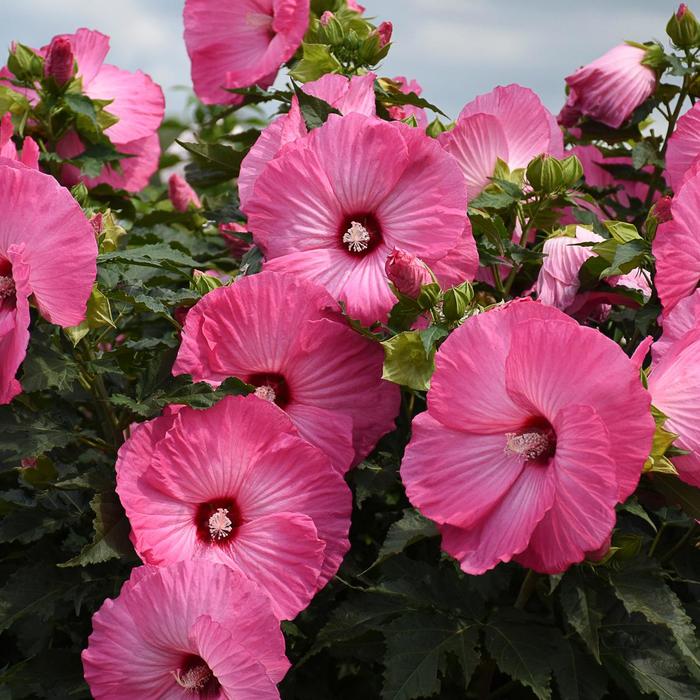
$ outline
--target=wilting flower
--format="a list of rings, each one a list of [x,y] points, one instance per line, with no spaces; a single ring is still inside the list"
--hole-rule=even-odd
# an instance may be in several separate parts
[[[428,125],[428,118],[424,109],[413,105],[404,105],[400,106],[393,106],[388,108],[388,112],[392,119],[399,120],[404,120],[412,116],[416,119],[418,125],[421,129],[425,129]],[[422,94],[422,86],[415,80],[409,80],[403,76],[398,76],[393,78],[393,82],[397,83],[401,91],[406,94],[414,93],[419,96]]]
[[[106,600],[93,617],[93,630],[82,656],[85,678],[94,697],[100,700],[121,700],[125,698],[235,698],[239,700],[276,700],[280,697],[276,686],[289,669],[283,636],[266,594],[245,576],[222,565],[207,561],[187,562],[164,567],[142,566],[134,569],[117,598]]]
[[[187,182],[178,173],[173,173],[170,177],[168,183],[168,190],[169,198],[175,210],[183,213],[187,211],[191,205],[197,208],[201,208],[201,202],[197,194]]]
[[[656,74],[651,68],[642,64],[646,54],[645,49],[627,44],[623,44],[615,47],[593,62],[581,68],[565,79],[569,89],[568,98],[558,117],[559,123],[567,127],[573,127],[583,115],[614,128],[618,128],[629,119],[633,111],[653,93],[656,86]]]
[[[400,249],[394,249],[386,259],[385,270],[387,277],[401,294],[414,298],[420,294],[421,286],[433,281],[429,271],[423,262],[415,256]]]
[[[681,479],[700,488],[700,431],[698,420],[700,413],[700,331],[696,326],[677,340],[663,348],[661,356],[654,365],[648,379],[648,384],[654,406],[660,410],[667,418],[663,428],[680,436],[675,441],[676,446],[689,452],[689,454],[671,458]],[[679,303],[672,313],[681,307]],[[697,306],[697,295],[693,295],[695,299]]]
[[[58,86],[63,86],[72,78],[75,66],[75,59],[71,43],[69,38],[62,36],[56,36],[52,40],[46,52],[44,68],[44,75],[53,79]]]
[[[497,88],[491,92],[480,96],[464,107],[453,130],[444,133],[439,136],[440,143],[457,161],[466,179],[469,199],[476,197],[488,184],[495,171],[498,158],[506,163],[511,170],[525,167],[535,156],[546,153],[560,158],[563,152],[563,138],[554,118],[533,91],[515,84]]]
[[[77,325],[84,319],[86,307],[96,276],[97,245],[92,227],[73,197],[51,177],[9,159],[0,159],[0,404],[8,403],[22,390],[15,376],[25,356],[29,337],[29,300],[31,296],[41,315],[52,323],[65,327]]]
[[[6,113],[0,120],[0,158],[6,158],[18,161],[33,169],[38,169],[39,153],[39,148],[35,141],[29,136],[24,138],[23,142],[21,155],[18,154],[15,144],[12,140],[13,130],[12,118],[10,113]]]
[[[657,363],[663,355],[689,332],[700,327],[700,290],[696,290],[689,296],[685,297],[679,301],[663,319],[663,332],[661,336],[651,347],[653,364]]]
[[[182,335],[182,343],[173,370],[176,374],[189,373],[198,381],[203,380],[217,384],[232,375],[258,387],[257,393],[275,403],[286,412],[302,436],[329,455],[336,469],[343,473],[372,450],[380,437],[393,429],[400,402],[400,393],[397,386],[381,379],[383,356],[380,346],[362,337],[340,321],[337,304],[320,286],[289,275],[263,272],[257,275],[241,278],[232,285],[209,293],[190,310]]]
[[[245,234],[249,232],[247,226],[234,222],[219,223],[218,229],[226,244],[232,257],[239,259],[252,247],[252,243],[246,240],[238,234]]]
[[[331,114],[326,124],[290,146],[264,169],[244,210],[253,236],[267,258],[266,269],[291,272],[323,284],[333,297],[346,303],[349,315],[366,323],[385,320],[395,300],[387,284],[384,265],[387,256],[396,246],[419,257],[431,267],[457,245],[465,229],[466,193],[457,164],[431,139],[422,132],[399,122],[386,122],[354,113],[343,117]]]
[[[537,571],[559,573],[605,544],[615,522],[615,504],[626,499],[636,486],[651,446],[655,425],[650,413],[650,397],[640,383],[638,370],[615,343],[596,330],[582,326],[555,309],[530,300],[519,300],[469,319],[446,340],[436,355],[436,368],[428,395],[428,411],[414,419],[412,435],[400,471],[411,503],[440,526],[443,549],[456,558],[465,572],[476,575],[513,558]]]
[[[682,299],[692,294],[700,281],[700,171],[687,180],[676,194],[671,203],[671,213],[672,219],[659,225],[653,242],[652,248],[656,261],[656,272],[655,283],[662,306],[664,317]]]
[[[228,397],[204,412],[186,407],[137,427],[120,451],[117,463],[117,491],[131,524],[135,549],[146,563],[161,565],[183,560],[209,560],[222,563],[256,581],[271,597],[273,608],[280,618],[293,618],[337,570],[349,545],[347,538],[352,494],[325,454],[302,439],[283,412],[269,402],[252,397]]]
[[[696,103],[693,107],[680,117],[673,133],[669,139],[666,154],[666,174],[671,188],[677,193],[688,178],[696,174],[700,168],[700,103]]]
[[[243,96],[226,91],[235,88],[243,88],[255,85],[267,87],[273,83],[280,67],[292,57],[301,44],[309,23],[309,0],[276,0],[262,3],[258,0],[186,0],[184,10],[184,39],[191,62],[191,73],[195,93],[205,104],[241,104]]]
[[[242,162],[238,182],[239,196],[242,208],[246,205],[253,192],[255,182],[269,161],[277,157],[285,145],[306,136],[308,132],[295,95],[288,113],[277,118],[264,129],[251,149]],[[327,74],[315,81],[304,84],[301,89],[306,93],[323,100],[344,114],[355,112],[369,116],[376,116],[376,104],[374,90],[374,81],[376,77],[372,72],[362,76],[357,76],[350,78],[334,74]]]

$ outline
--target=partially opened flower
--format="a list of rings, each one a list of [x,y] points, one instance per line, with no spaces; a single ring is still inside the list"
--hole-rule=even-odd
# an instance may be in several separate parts
[[[347,538],[352,494],[325,454],[302,439],[287,416],[276,406],[255,396],[226,398],[205,412],[187,408],[138,426],[120,450],[117,465],[117,491],[131,524],[135,549],[146,563],[161,565],[188,559],[218,561],[256,581],[269,594],[276,614],[281,618],[294,618],[337,570],[349,545]]]
[[[77,325],[84,319],[86,307],[96,276],[97,245],[92,227],[73,197],[51,177],[14,161],[0,158],[0,404],[8,403],[22,390],[15,376],[24,358],[29,338],[29,300],[33,300],[42,316],[52,323],[66,327]]]
[[[339,319],[337,304],[320,286],[289,275],[263,272],[257,275],[240,278],[232,286],[210,292],[189,311],[182,336],[182,343],[173,370],[175,374],[189,373],[198,381],[203,380],[217,384],[232,375],[258,387],[258,394],[272,401],[285,411],[303,437],[329,455],[336,469],[343,473],[370,453],[380,437],[394,429],[394,420],[399,411],[400,393],[397,386],[382,379],[383,353],[381,347],[353,331]]]
[[[184,10],[184,39],[191,62],[191,73],[195,93],[205,104],[240,104],[244,97],[226,91],[233,88],[242,88],[256,85],[267,87],[273,83],[280,67],[292,57],[301,44],[309,23],[309,0],[204,0],[186,0]]]
[[[17,149],[12,139],[14,129],[10,112],[6,113],[0,120],[0,158],[6,158],[18,161],[31,168],[38,169],[39,152],[39,148],[35,141],[30,137],[23,138],[21,154],[18,154]]]
[[[252,194],[256,180],[268,162],[277,157],[284,146],[307,135],[308,131],[300,110],[298,99],[293,96],[290,111],[271,122],[262,132],[242,162],[238,182],[239,197],[243,208]],[[327,74],[315,81],[304,84],[301,88],[305,93],[323,100],[344,114],[355,112],[369,116],[376,116],[376,103],[374,89],[375,74],[369,73],[363,76],[355,76],[349,79],[341,75]]]
[[[635,488],[650,449],[655,427],[650,412],[650,397],[641,384],[638,371],[619,346],[595,329],[583,327],[553,308],[523,298],[469,319],[450,335],[438,351],[428,399],[428,411],[414,419],[412,436],[400,469],[410,502],[440,526],[443,549],[458,559],[463,570],[476,575],[513,558],[538,571],[557,574],[599,548],[607,541],[615,522],[615,504],[626,499]]]
[[[662,320],[663,334],[651,347],[652,355],[652,363],[656,364],[667,351],[689,332],[700,327],[700,290],[697,290],[690,295],[680,300]]]
[[[464,107],[453,130],[444,133],[439,136],[440,143],[457,161],[466,180],[470,199],[476,197],[488,184],[495,171],[498,158],[506,163],[511,170],[525,167],[535,157],[544,153],[559,157],[563,155],[563,138],[554,118],[533,91],[515,84],[497,88],[491,92],[480,96]]]
[[[678,119],[674,132],[669,139],[666,154],[666,173],[670,186],[677,193],[686,180],[697,172],[700,165],[700,102],[696,104]]]
[[[648,378],[648,384],[653,403],[667,418],[663,428],[680,436],[675,442],[676,446],[689,452],[689,454],[671,458],[681,479],[700,488],[700,426],[698,420],[700,413],[700,329],[696,327],[665,348],[660,358],[654,365]]]
[[[573,127],[583,115],[613,128],[618,128],[629,119],[633,111],[653,93],[656,86],[656,75],[653,69],[641,63],[646,54],[646,50],[637,46],[623,44],[615,47],[593,62],[581,68],[566,78],[569,91],[567,100],[558,117],[559,121],[563,126]]]
[[[252,234],[267,258],[266,269],[291,272],[323,284],[333,297],[346,303],[349,315],[367,324],[385,320],[395,300],[388,286],[384,268],[386,258],[394,248],[402,248],[432,266],[456,246],[465,231],[466,191],[456,162],[421,131],[398,122],[386,122],[354,113],[343,117],[331,115],[325,125],[286,148],[280,156],[269,163],[256,182],[254,193],[244,208]]]
[[[85,678],[96,700],[122,700],[126,698],[204,698],[210,700],[275,700],[280,697],[276,686],[289,668],[283,636],[266,594],[245,576],[213,561],[179,562],[167,567],[142,566],[134,569],[116,599],[107,599],[93,617],[93,630],[82,656]]]
[[[655,283],[659,298],[662,304],[664,317],[682,299],[692,294],[700,281],[700,172],[687,180],[673,198],[671,205],[671,213],[672,219],[659,225],[652,246],[652,250],[656,260],[656,272]]]

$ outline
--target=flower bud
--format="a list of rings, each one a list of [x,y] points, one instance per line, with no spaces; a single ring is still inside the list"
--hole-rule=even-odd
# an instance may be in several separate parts
[[[319,20],[321,27],[319,37],[321,41],[334,45],[342,43],[344,36],[344,31],[343,26],[334,13],[329,11],[325,11]]]
[[[382,48],[391,42],[392,35],[393,31],[393,27],[392,23],[388,21],[384,21],[378,26],[377,31],[380,40],[380,44]]]
[[[75,60],[71,43],[67,37],[57,36],[52,39],[48,49],[44,65],[44,73],[46,78],[52,78],[59,87],[61,87],[70,81],[73,77],[75,66]]]
[[[673,219],[671,207],[672,203],[672,197],[668,196],[663,196],[655,203],[653,210],[655,217],[659,223],[664,223]]]
[[[357,0],[347,0],[347,6],[349,10],[356,12],[360,14],[364,13],[366,8],[358,3]]]
[[[556,158],[546,154],[542,154],[534,159],[528,164],[526,173],[528,181],[533,188],[537,191],[547,193],[552,193],[563,187],[564,183],[564,177],[562,165]]]
[[[584,174],[582,165],[578,157],[572,155],[560,161],[560,164],[562,168],[563,180],[564,185],[568,187],[572,186],[582,178]]]
[[[394,285],[398,292],[408,297],[417,298],[421,291],[421,286],[429,283],[433,280],[428,270],[420,259],[408,252],[395,248],[388,256],[385,263],[385,271],[388,278]]]
[[[323,13],[320,18],[320,23],[323,27],[327,27],[330,22],[334,17],[334,15],[332,12],[327,10],[327,11],[323,12]]]
[[[676,46],[686,49],[696,47],[700,44],[700,26],[694,14],[689,10],[685,4],[681,4],[676,12],[669,20],[666,27],[666,32]]]
[[[169,179],[168,186],[169,198],[175,210],[183,213],[187,211],[190,205],[194,205],[197,209],[201,207],[201,203],[197,194],[183,178],[177,174],[172,174]]]
[[[224,286],[225,282],[216,271],[213,270],[205,272],[195,269],[193,272],[193,276],[191,286],[193,289],[203,296],[212,291],[220,287]]]
[[[461,320],[464,316],[472,301],[474,296],[473,288],[467,281],[461,285],[452,288],[446,291],[443,298],[443,312],[446,319],[455,322]]]

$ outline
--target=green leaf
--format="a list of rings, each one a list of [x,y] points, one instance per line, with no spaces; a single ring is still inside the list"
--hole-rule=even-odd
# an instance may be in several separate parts
[[[381,102],[387,106],[399,106],[410,105],[424,109],[428,109],[449,119],[449,117],[438,107],[416,94],[415,92],[405,93],[397,87],[394,89],[385,89],[379,83],[375,83],[375,90]]]
[[[407,331],[381,343],[385,351],[385,355],[382,378],[417,390],[428,390],[430,386],[430,379],[434,370],[434,349],[427,354],[419,332],[415,331]]]
[[[324,44],[315,44],[303,42],[302,45],[302,58],[289,73],[294,80],[304,83],[316,80],[325,74],[332,73],[341,72],[342,67],[338,60],[331,54],[330,47]]]
[[[516,201],[510,194],[502,191],[491,191],[487,188],[477,196],[474,200],[470,201],[470,207],[478,209],[495,209],[497,210],[506,209],[513,205]]]
[[[445,337],[449,334],[447,330],[438,326],[431,326],[424,330],[420,331],[420,337],[427,355],[431,352],[435,350],[437,342]]]
[[[61,392],[66,392],[70,390],[78,377],[78,368],[71,358],[57,352],[42,338],[42,342],[32,342],[28,355],[22,366],[23,375],[21,383],[24,391],[29,393],[53,388]]]
[[[85,566],[91,564],[101,563],[114,558],[122,558],[133,554],[133,548],[129,540],[130,524],[116,494],[112,492],[108,492],[100,494],[96,494],[89,503],[95,514],[93,525],[94,532],[92,541],[84,547],[78,555],[57,566],[64,567]]]
[[[652,481],[654,488],[664,496],[670,504],[678,506],[686,513],[694,519],[700,519],[700,489],[682,481],[677,476],[655,473]]]
[[[62,525],[61,521],[39,508],[21,508],[4,515],[0,523],[0,543],[18,542],[22,544],[27,544],[37,540],[46,535],[59,529]]]
[[[615,241],[623,244],[633,240],[642,239],[634,225],[624,222],[607,220],[602,223]]]
[[[600,641],[599,637],[603,616],[602,612],[596,608],[595,592],[582,581],[578,571],[574,571],[565,576],[561,584],[559,596],[566,621],[574,628],[596,660],[600,663]]]
[[[156,244],[144,245],[126,250],[104,253],[98,256],[98,264],[113,263],[123,263],[153,267],[163,267],[165,262],[178,268],[194,268],[200,264],[191,257],[179,250],[167,244]]]
[[[439,692],[441,684],[439,674],[446,674],[449,658],[455,659],[461,667],[466,688],[480,659],[478,648],[478,629],[475,625],[444,615],[426,612],[409,612],[385,625],[386,647],[384,685],[382,695],[383,700],[409,700],[433,695]]]
[[[63,97],[64,102],[70,111],[78,118],[82,117],[85,123],[94,131],[99,131],[99,125],[97,119],[97,113],[92,100],[85,95],[77,93],[66,93]]]
[[[64,447],[73,441],[76,435],[66,430],[47,416],[35,415],[22,415],[18,413],[12,413],[8,407],[0,411],[0,434],[2,438],[0,442],[0,471],[19,467],[22,459],[37,456],[47,452],[56,447]]]
[[[639,613],[652,623],[668,628],[675,640],[681,654],[686,661],[689,671],[700,680],[700,646],[695,627],[683,608],[680,600],[664,581],[660,572],[647,565],[636,565],[617,571],[610,571],[610,580],[616,595],[629,613]]]
[[[435,537],[439,534],[436,526],[433,522],[424,517],[417,511],[413,509],[407,509],[401,519],[391,525],[378,556],[377,563],[404,550],[407,546],[426,538]]]
[[[553,667],[555,680],[561,697],[566,700],[601,700],[606,692],[608,684],[608,678],[603,668],[569,640],[562,640],[553,659]]]
[[[530,688],[540,700],[547,700],[551,699],[550,679],[552,667],[552,660],[557,651],[560,634],[556,628],[542,623],[539,618],[512,609],[498,611],[495,616],[486,626],[485,641],[487,650],[495,660],[501,671]]]
[[[302,116],[309,131],[322,125],[327,121],[329,114],[340,114],[340,111],[321,99],[312,95],[305,93],[298,85],[294,84],[294,88],[299,104]]]

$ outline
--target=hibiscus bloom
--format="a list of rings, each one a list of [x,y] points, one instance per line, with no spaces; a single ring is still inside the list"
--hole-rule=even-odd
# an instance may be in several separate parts
[[[557,574],[604,545],[615,523],[615,504],[626,499],[635,488],[650,449],[655,427],[650,412],[650,397],[640,383],[638,370],[615,343],[595,329],[583,327],[554,308],[524,298],[472,318],[451,334],[438,351],[428,399],[428,411],[414,418],[412,435],[400,471],[411,503],[440,526],[443,549],[460,561],[463,571],[476,575],[513,558],[538,571]]]
[[[648,379],[648,385],[654,406],[668,417],[664,427],[671,432],[680,435],[675,442],[676,446],[689,452],[689,454],[671,458],[681,479],[700,488],[700,430],[698,426],[698,415],[700,415],[700,364],[697,357],[700,352],[700,331],[696,327],[665,348],[661,356],[654,365]]]
[[[184,39],[191,62],[191,73],[195,93],[205,104],[240,104],[244,98],[226,90],[256,85],[267,87],[273,83],[280,67],[292,57],[301,44],[309,22],[309,0],[201,0],[186,0],[184,10]]]
[[[251,149],[242,162],[238,182],[239,197],[242,208],[246,205],[253,191],[256,180],[268,162],[277,157],[284,146],[307,135],[308,131],[300,109],[298,99],[293,96],[290,111],[274,120],[264,129]],[[333,74],[328,74],[315,81],[303,85],[301,89],[306,93],[323,100],[344,114],[355,112],[369,116],[376,116],[376,103],[374,89],[375,74],[369,73],[363,76],[357,76],[350,78]]]
[[[387,122],[355,113],[345,116],[331,115],[326,123],[307,137],[288,146],[278,158],[270,162],[257,180],[253,196],[244,208],[250,229],[268,260],[266,269],[291,272],[323,284],[332,296],[346,303],[349,315],[366,323],[385,321],[395,301],[387,282],[383,265],[393,248],[401,248],[432,265],[456,247],[465,231],[466,193],[458,166],[434,141],[419,130],[398,122]]]
[[[22,390],[15,376],[25,356],[29,338],[29,300],[31,296],[41,315],[52,323],[65,327],[78,325],[85,317],[86,305],[96,278],[97,245],[92,227],[73,197],[51,177],[12,160],[0,158],[0,404],[8,403]]]
[[[675,195],[671,203],[671,213],[672,219],[659,225],[652,246],[652,250],[656,260],[656,272],[655,283],[665,317],[680,300],[692,294],[700,281],[700,172],[689,178]]]
[[[696,290],[693,294],[680,300],[662,320],[663,332],[660,338],[651,346],[652,356],[652,363],[656,364],[664,354],[684,336],[689,332],[700,327],[700,290]]]
[[[525,167],[535,157],[545,152],[559,158],[563,153],[563,138],[554,118],[533,91],[515,84],[497,88],[491,92],[480,96],[464,107],[453,130],[441,134],[438,138],[442,146],[456,159],[466,179],[469,198],[475,198],[486,186],[494,174],[498,159],[504,161],[511,170]]]
[[[381,347],[351,330],[339,317],[337,304],[320,286],[289,275],[265,272],[237,280],[233,285],[210,292],[189,311],[182,335],[182,343],[173,370],[175,374],[190,373],[196,381],[202,380],[216,384],[233,375],[258,387],[258,394],[272,401],[285,411],[303,437],[329,455],[336,469],[343,473],[369,453],[382,435],[394,429],[394,420],[399,411],[400,392],[397,386],[381,379],[383,360]]]
[[[292,619],[337,570],[349,545],[347,538],[352,496],[343,479],[332,467],[326,455],[299,437],[290,420],[275,406],[254,396],[228,397],[204,412],[186,407],[138,426],[120,450],[117,465],[117,491],[131,524],[135,549],[146,563],[160,565],[188,559],[217,561],[250,577],[268,592],[277,616]]]
[[[18,161],[31,168],[38,169],[39,149],[35,141],[30,137],[24,138],[23,142],[21,155],[18,154],[17,149],[12,139],[13,132],[14,130],[10,113],[6,113],[0,120],[0,158],[6,158]]]
[[[678,120],[674,131],[669,139],[666,154],[666,174],[672,189],[677,192],[688,178],[697,173],[700,166],[700,103],[697,103]]]
[[[167,567],[142,566],[134,569],[117,598],[106,600],[93,617],[93,630],[82,656],[85,678],[94,697],[100,700],[121,700],[125,698],[194,698],[252,700],[274,700],[280,698],[276,686],[289,669],[284,639],[268,598],[258,586],[241,574],[214,562],[179,562]]]
[[[647,51],[637,46],[623,44],[615,47],[593,62],[579,69],[565,79],[569,89],[568,98],[558,117],[559,123],[566,127],[573,127],[583,115],[613,128],[618,128],[629,119],[633,111],[647,99],[654,92],[656,85],[656,72],[642,63]]]

